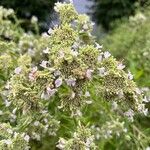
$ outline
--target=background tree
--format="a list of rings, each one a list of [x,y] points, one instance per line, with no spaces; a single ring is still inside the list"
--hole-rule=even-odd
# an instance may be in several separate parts
[[[46,29],[47,28],[46,23],[47,17],[51,15],[53,11],[53,9],[54,3],[58,0],[26,0],[22,1],[18,0],[1,0],[0,3],[0,5],[4,6],[6,8],[13,8],[17,14],[17,17],[22,19],[26,19],[26,20],[22,25],[25,29],[29,28],[30,24],[30,20],[32,16],[37,16],[37,17],[39,21],[39,26],[42,31]]]
[[[93,20],[100,24],[105,28],[103,29],[109,30],[111,27],[112,22],[123,17],[127,17],[134,14],[136,9],[136,4],[140,4],[138,5],[143,6],[148,5],[149,1],[150,0],[89,0],[94,2],[92,8],[93,11],[92,12]]]

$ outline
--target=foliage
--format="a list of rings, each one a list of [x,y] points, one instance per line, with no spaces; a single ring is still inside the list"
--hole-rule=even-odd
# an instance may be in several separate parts
[[[137,4],[143,7],[144,6],[149,4],[149,0],[140,1],[138,0],[89,0],[94,2],[92,7],[93,13],[92,11],[93,19],[99,24],[100,24],[107,30],[111,29],[112,25],[112,24],[115,20],[120,19],[124,17],[127,17],[134,14],[136,9],[135,10]]]
[[[35,150],[39,149],[42,150],[58,148],[64,150],[76,150],[74,149],[85,150],[108,149],[107,145],[111,149],[144,149],[148,147],[149,137],[149,131],[142,128],[138,122],[138,116],[148,115],[148,110],[145,106],[145,100],[141,92],[132,79],[132,75],[124,71],[124,65],[116,60],[108,51],[104,51],[100,45],[95,42],[94,38],[91,34],[92,28],[92,24],[88,16],[78,14],[74,8],[72,3],[56,3],[54,8],[60,17],[60,24],[55,26],[46,33],[39,35],[35,35],[31,32],[26,34],[20,27],[18,21],[5,16],[6,9],[2,8],[0,11],[1,16],[0,20],[2,28],[0,28],[0,62],[0,140],[0,149],[4,150],[29,149]],[[8,26],[7,33],[1,31],[5,27],[7,22],[9,22]],[[12,10],[10,14],[16,18]]]
[[[50,13],[52,13],[54,5],[54,2],[55,4],[56,0],[27,0],[23,1],[13,0],[1,0],[0,2],[0,6],[1,5],[7,8],[13,8],[17,14],[18,18],[25,20],[27,20],[21,25],[24,27],[28,30],[31,28],[30,18],[31,20],[32,16],[36,16],[38,19],[40,24],[40,28],[44,29],[46,28],[44,24],[46,23],[46,20]]]
[[[150,28],[149,30],[150,22],[150,18],[149,9],[148,9],[143,12],[144,13],[138,12],[134,17],[130,17],[129,20],[124,22],[120,25],[107,36],[106,37],[102,42],[105,46],[105,48],[110,49],[115,56],[119,59],[124,59],[125,62],[128,66],[134,75],[136,81],[138,81],[139,85],[144,86],[150,87],[150,79],[149,75],[150,71],[150,56]]]

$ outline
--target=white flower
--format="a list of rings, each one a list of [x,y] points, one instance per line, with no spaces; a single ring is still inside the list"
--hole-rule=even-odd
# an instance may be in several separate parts
[[[21,73],[22,69],[21,67],[17,67],[16,69],[15,67],[14,73],[18,75]]]
[[[138,87],[137,89],[136,87],[135,92],[140,95],[141,93],[141,91]]]
[[[144,95],[143,102],[149,103],[147,102],[150,102],[150,100],[145,96]]]
[[[48,31],[49,35],[53,34],[53,29],[50,28]]]
[[[55,84],[56,88],[60,87],[62,84],[62,79],[61,78],[57,78],[59,79],[55,80]]]
[[[87,69],[86,73],[86,77],[89,79],[93,78],[92,77],[92,74],[94,71],[95,70]]]
[[[48,94],[44,92],[41,94],[41,99],[48,100],[50,98]]]
[[[61,72],[59,70],[55,70],[57,71],[54,71],[54,76],[56,77],[61,75]]]
[[[5,106],[8,107],[11,105],[11,104],[12,103],[7,100],[5,100]]]
[[[145,115],[146,117],[148,114],[148,110],[149,109],[145,108],[145,104],[139,104],[138,107],[138,111],[139,111]]]
[[[42,140],[41,139],[40,135],[34,132],[32,132],[33,138],[34,139],[36,139],[38,141]]]
[[[25,141],[29,142],[30,136],[29,135],[25,135],[24,138]]]
[[[41,67],[46,68],[47,68],[47,64],[50,62],[46,61],[43,60],[40,65]]]
[[[98,44],[99,43],[95,43],[96,45],[96,49],[100,50],[104,47],[103,46]]]
[[[83,27],[84,30],[88,30],[89,28],[87,24],[84,24]]]
[[[145,148],[147,149],[144,150],[150,150],[150,147],[149,146]]]
[[[98,67],[99,74],[101,77],[105,77],[103,76],[107,75],[106,69],[103,67],[99,68]]]
[[[73,92],[71,94],[71,99],[74,99],[76,94]]]
[[[35,127],[39,126],[40,122],[39,121],[35,121],[34,124],[34,126],[37,126]]]
[[[75,86],[76,83],[76,79],[72,79],[74,78],[70,79],[67,79],[65,80],[68,86]]]
[[[66,140],[62,138],[60,138],[58,142],[59,142],[59,144],[55,146],[61,150],[64,150],[66,142]]]
[[[49,96],[53,96],[57,91],[56,89],[52,89],[49,87],[45,88],[47,89],[47,93]]]
[[[12,112],[14,115],[16,113],[17,109],[18,108],[14,108]]]
[[[119,63],[117,67],[118,70],[121,70],[125,68],[125,67],[126,66],[121,63]]]
[[[106,59],[110,57],[112,55],[107,51],[105,52],[104,53],[104,58],[106,58]]]
[[[86,101],[86,104],[92,104],[92,100],[88,100],[90,101]]]
[[[7,82],[7,84],[5,86],[6,89],[9,90],[11,86],[10,87],[10,82]]]
[[[12,141],[9,139],[5,140],[3,140],[5,144],[9,145],[12,144]]]
[[[133,76],[129,70],[128,75],[128,79],[131,80],[133,79]]]
[[[48,46],[47,48],[43,50],[43,53],[48,54],[50,53],[49,50]]]
[[[89,92],[90,91],[86,91],[85,93],[85,97],[90,97],[91,96]]]
[[[43,34],[42,32],[42,37],[46,38],[50,36],[45,32]]]
[[[128,111],[124,113],[126,117],[127,116],[129,119],[129,120],[133,122],[134,111],[131,109],[128,110]]]

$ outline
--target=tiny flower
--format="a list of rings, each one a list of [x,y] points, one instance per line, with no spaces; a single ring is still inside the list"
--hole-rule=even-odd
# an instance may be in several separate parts
[[[47,93],[43,92],[41,95],[41,99],[48,100],[49,99],[49,95]]]
[[[66,142],[65,139],[61,138],[59,140],[59,144],[55,146],[61,150],[63,150],[65,147]]]
[[[49,36],[50,35],[53,34],[53,29],[50,28],[48,31]]]
[[[60,87],[62,84],[62,80],[63,79],[59,78],[55,81],[55,84],[56,88]]]
[[[127,116],[129,119],[129,120],[133,122],[134,111],[131,109],[128,110],[128,111],[124,113],[126,117]]]
[[[72,79],[74,78],[70,79],[67,79],[65,80],[68,86],[75,86],[76,83],[76,79]]]
[[[40,122],[39,121],[35,121],[34,124],[34,126],[39,126]]]
[[[14,115],[16,113],[17,109],[18,108],[14,108],[12,112]]]
[[[89,79],[93,78],[92,77],[92,74],[94,71],[95,70],[87,69],[86,73],[86,77]]]
[[[100,61],[101,63],[102,59],[103,59],[101,54],[100,54],[97,59],[99,63]]]
[[[74,99],[75,98],[75,94],[76,93],[72,92],[71,97],[71,99]]]
[[[103,67],[99,68],[98,67],[99,75],[99,76],[104,77],[106,75],[107,75],[106,69]]]
[[[96,49],[100,50],[104,47],[103,46],[98,44],[99,43],[95,43],[96,45]]]
[[[83,27],[84,30],[88,30],[89,28],[87,24],[84,24]]]
[[[138,87],[137,89],[136,87],[135,92],[140,95],[141,93],[141,91]]]
[[[104,58],[106,58],[106,59],[110,57],[112,55],[107,51],[105,52],[104,53]]]
[[[30,137],[28,136],[30,135],[25,135],[24,138],[25,141],[29,142]]]
[[[43,53],[48,54],[50,53],[49,50],[48,46],[47,48],[43,50]]]
[[[52,89],[49,87],[47,87],[47,93],[49,96],[53,96],[57,91],[56,89]]]
[[[47,64],[50,62],[46,61],[43,60],[40,65],[41,67],[46,68],[47,68]]]
[[[125,68],[125,67],[126,66],[121,63],[119,63],[117,67],[118,70],[121,70]]]
[[[7,84],[6,83],[5,87],[8,91],[10,88],[10,83],[8,81]]]
[[[10,102],[6,100],[5,101],[5,106],[8,107],[11,105],[11,102]]]
[[[90,91],[86,91],[85,93],[85,97],[90,97],[91,96],[89,92]]]
[[[45,32],[43,34],[42,32],[42,37],[46,38],[50,36]]]
[[[54,71],[54,76],[56,77],[61,75],[61,72],[59,70],[55,70],[57,71]]]
[[[12,144],[12,141],[9,139],[5,140],[4,139],[4,143],[8,145]]]
[[[16,69],[15,67],[14,73],[18,75],[21,73],[22,69],[21,67],[17,67]]]
[[[86,101],[87,104],[92,104],[92,101]]]
[[[34,81],[36,78],[37,67],[33,67],[35,68],[32,68],[31,72],[29,73],[29,77],[30,81]]]
[[[129,70],[128,75],[128,79],[131,80],[133,79],[133,76]]]
[[[145,96],[144,95],[143,102],[147,103],[150,102],[150,100]]]

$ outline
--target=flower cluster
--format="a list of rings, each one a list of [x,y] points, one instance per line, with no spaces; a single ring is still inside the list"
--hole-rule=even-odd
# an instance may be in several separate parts
[[[94,150],[97,148],[94,142],[94,137],[92,134],[90,129],[78,123],[78,125],[74,123],[78,130],[68,139],[63,135],[59,137],[62,128],[66,118],[69,117],[70,122],[82,120],[82,113],[85,107],[90,107],[94,102],[93,97],[100,97],[98,104],[102,101],[109,102],[109,101],[118,103],[121,106],[123,114],[129,117],[131,112],[138,111],[146,113],[141,92],[140,93],[136,85],[132,79],[134,78],[130,72],[128,74],[123,70],[125,67],[122,63],[117,61],[109,52],[102,49],[102,46],[95,42],[91,32],[93,24],[86,15],[79,15],[74,8],[72,3],[56,3],[55,10],[60,16],[60,24],[55,26],[46,33],[36,36],[31,33],[21,33],[17,43],[13,37],[9,43],[10,44],[14,45],[6,51],[12,50],[12,53],[8,52],[5,53],[3,49],[7,46],[6,41],[4,42],[0,41],[3,52],[0,58],[0,70],[2,67],[4,77],[7,72],[8,74],[2,83],[0,102],[0,122],[10,122],[8,133],[3,133],[8,131],[2,128],[2,139],[0,142],[0,149],[8,146],[8,150],[23,149],[28,149],[28,141],[34,142],[33,141],[39,142],[48,137],[52,137],[55,141],[52,145],[55,145],[56,139],[60,138],[57,148],[64,150],[73,150],[77,149],[82,150]],[[111,127],[111,123],[107,123],[100,129],[104,135],[108,126],[118,134],[124,130],[124,124],[117,121]],[[37,20],[33,17],[32,21],[36,24]],[[93,91],[89,90],[94,87],[96,84],[96,89]],[[126,111],[130,109],[130,113]]]

